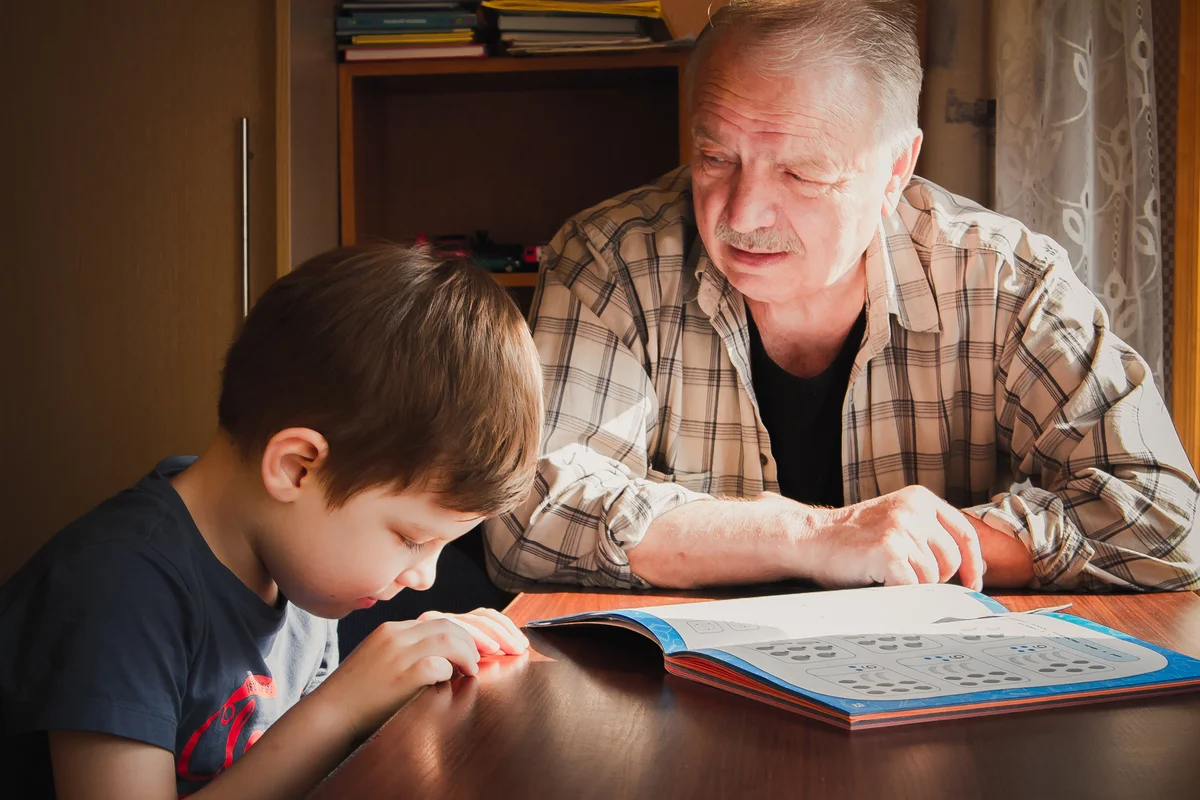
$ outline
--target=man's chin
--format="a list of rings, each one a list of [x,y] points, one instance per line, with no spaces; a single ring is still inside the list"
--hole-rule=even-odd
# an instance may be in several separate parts
[[[728,266],[721,265],[720,269],[732,286],[748,299],[758,302],[771,302],[780,300],[780,291],[783,282],[779,270],[775,269],[758,269],[744,270],[735,263]]]

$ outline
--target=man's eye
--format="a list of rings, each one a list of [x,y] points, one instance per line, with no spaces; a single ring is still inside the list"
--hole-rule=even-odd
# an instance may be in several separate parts
[[[705,162],[715,165],[722,165],[728,163],[728,160],[709,154],[702,154],[702,157]]]

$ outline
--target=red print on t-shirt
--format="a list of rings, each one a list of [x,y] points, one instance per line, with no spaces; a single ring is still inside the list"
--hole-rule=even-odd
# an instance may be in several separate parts
[[[230,767],[236,758],[252,746],[263,735],[261,730],[253,731],[247,739],[241,753],[235,753],[236,747],[248,719],[252,717],[257,705],[255,697],[275,698],[277,689],[273,679],[268,676],[248,674],[244,682],[204,724],[190,736],[180,755],[177,766],[177,775],[185,781],[206,782]],[[221,767],[211,774],[197,774],[190,771],[190,760],[197,746],[208,729],[219,720],[219,727],[213,734],[218,736],[220,728],[227,728],[225,735],[224,759]]]

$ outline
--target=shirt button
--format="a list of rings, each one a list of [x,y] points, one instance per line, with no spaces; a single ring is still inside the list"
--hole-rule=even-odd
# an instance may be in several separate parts
[[[765,467],[768,463],[769,459],[765,453],[760,453],[760,464]]]

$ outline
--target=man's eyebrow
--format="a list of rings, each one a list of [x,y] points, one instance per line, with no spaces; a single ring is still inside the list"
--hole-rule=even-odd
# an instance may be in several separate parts
[[[826,177],[833,176],[841,176],[844,172],[833,159],[810,155],[806,155],[788,159],[783,159],[779,162],[783,167],[802,174],[807,173]]]
[[[693,129],[693,139],[703,139],[711,142],[715,144],[722,144],[716,135],[702,125],[696,125]]]

